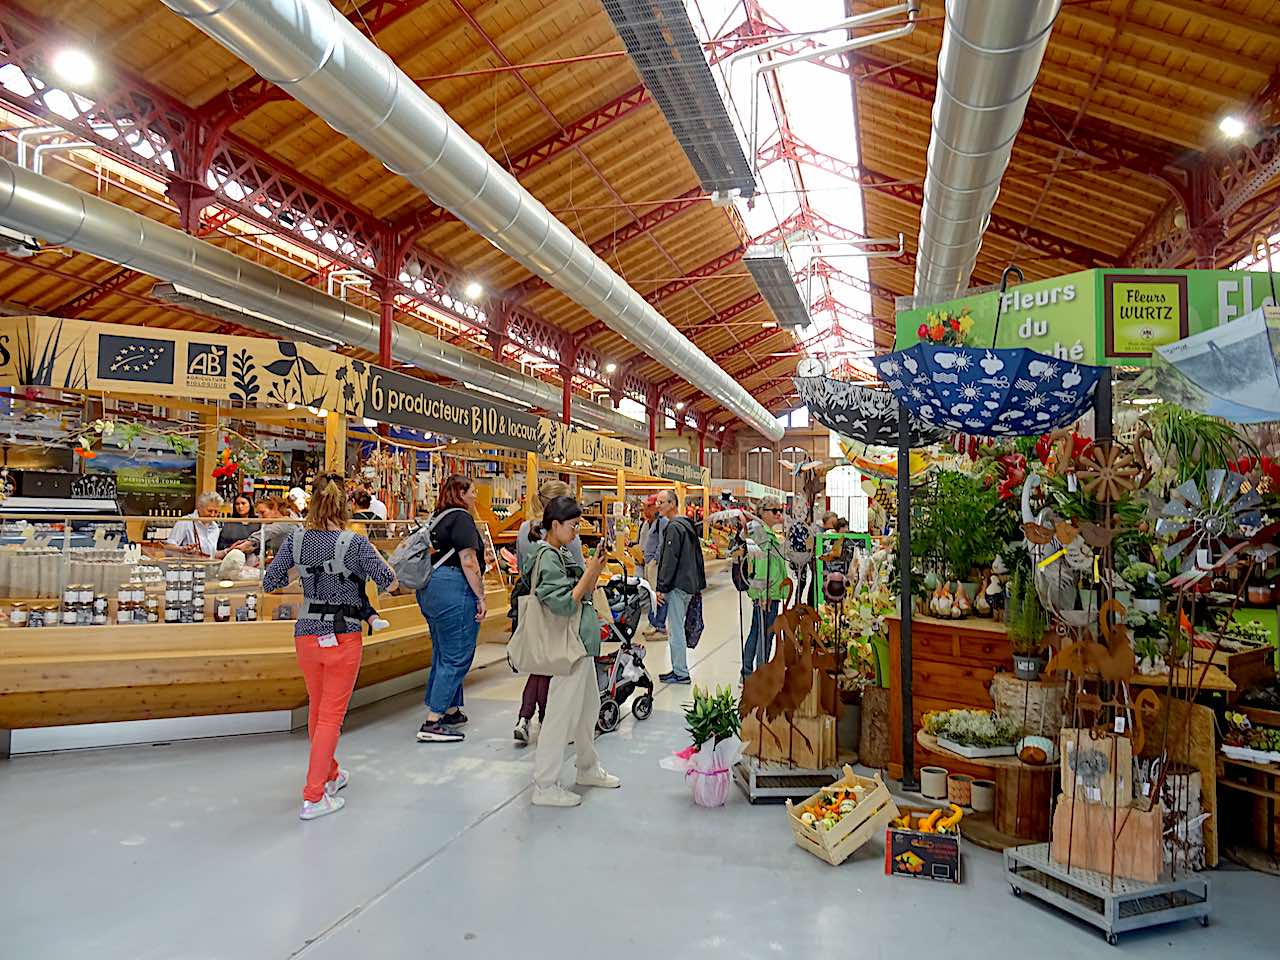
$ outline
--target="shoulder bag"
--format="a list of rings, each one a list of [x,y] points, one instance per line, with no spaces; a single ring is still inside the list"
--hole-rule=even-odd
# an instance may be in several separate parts
[[[519,598],[517,623],[507,647],[508,661],[514,672],[550,676],[567,676],[577,662],[588,655],[579,634],[582,606],[578,603],[570,616],[558,616],[550,612],[535,595],[541,567],[546,560],[546,553],[555,551],[543,544],[533,562],[528,594]]]

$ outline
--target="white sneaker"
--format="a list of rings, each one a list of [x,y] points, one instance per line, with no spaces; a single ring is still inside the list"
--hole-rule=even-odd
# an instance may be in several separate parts
[[[346,769],[340,768],[339,773],[336,779],[326,782],[325,787],[325,793],[330,796],[335,796],[337,792],[345,788],[349,781],[349,774]]]
[[[555,807],[574,807],[581,804],[581,796],[558,785],[545,789],[534,786],[531,803],[536,806]]]
[[[305,821],[311,820],[334,813],[342,809],[345,804],[345,799],[326,793],[318,802],[304,801],[298,818]]]
[[[579,769],[576,779],[577,785],[612,789],[620,788],[621,783],[620,778],[607,772],[602,766],[598,765],[594,769],[585,771]]]
[[[536,744],[540,735],[541,725],[541,721],[535,719],[530,722],[529,727],[529,744]]]
[[[520,717],[513,731],[513,740],[520,746],[526,746],[530,743],[529,724],[529,720]]]
[[[380,617],[375,617],[369,621],[371,632],[377,632],[388,628],[390,625],[389,621]]]

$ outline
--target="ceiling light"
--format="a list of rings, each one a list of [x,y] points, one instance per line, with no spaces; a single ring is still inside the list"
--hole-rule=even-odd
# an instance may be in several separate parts
[[[1161,402],[1160,398],[1150,397],[1141,397],[1139,398],[1133,398],[1128,401],[1131,404],[1144,406],[1157,404]]]
[[[468,282],[464,289],[464,294],[468,299],[477,300],[484,294],[484,289],[482,285],[475,281]]]
[[[64,48],[54,55],[51,65],[55,73],[64,81],[74,87],[87,85],[92,82],[96,74],[96,67],[92,59],[84,51],[74,48]]]
[[[609,362],[605,364],[604,370],[608,374],[612,374],[616,372],[617,368],[617,364],[613,362]]]
[[[365,428],[372,429],[376,428],[379,424],[376,420],[366,417],[362,419],[362,424]]]
[[[675,409],[678,411],[682,411],[685,407],[685,402],[677,402],[675,405]]]
[[[1225,136],[1231,139],[1238,139],[1244,135],[1247,130],[1247,126],[1244,120],[1234,115],[1227,115],[1222,118],[1219,123],[1219,130]]]
[[[778,323],[775,321],[769,320],[771,321],[764,321],[761,325],[763,329],[772,329],[778,327]]]

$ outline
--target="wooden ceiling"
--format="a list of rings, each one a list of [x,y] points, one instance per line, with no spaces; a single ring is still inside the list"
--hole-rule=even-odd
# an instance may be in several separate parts
[[[795,366],[792,334],[761,325],[773,319],[736,254],[748,237],[731,208],[712,207],[657,107],[648,101],[599,0],[334,0],[493,156],[518,170],[524,185],[759,400],[777,411],[789,407],[787,379]],[[1224,158],[1218,119],[1256,103],[1256,121],[1272,121],[1270,82],[1280,61],[1280,4],[1270,0],[1065,0],[975,270],[973,283],[994,283],[1005,265],[1016,262],[1031,280],[1093,266],[1128,265],[1178,207],[1169,180]],[[944,7],[941,0],[925,0],[921,23],[908,38],[864,49],[850,62],[857,104],[868,235],[906,235],[908,258],[870,261],[875,316],[892,321],[892,294],[909,294]],[[155,0],[0,0],[0,19],[10,10],[42,26],[48,44],[64,37],[90,46],[103,72],[139,77],[194,111],[244,104],[255,79],[251,69]],[[304,181],[318,185],[377,223],[404,223],[431,207],[425,196],[290,98],[260,101],[236,119],[227,132]],[[203,317],[149,300],[150,280],[93,258],[52,251],[28,260],[0,259],[0,300],[6,310],[70,311],[89,319],[197,328],[217,326]],[[555,329],[572,334],[594,325],[591,316],[456,221],[445,219],[427,227],[419,247],[497,293],[528,307]],[[727,418],[690,385],[676,382],[661,363],[606,329],[585,341],[600,354],[701,412]],[[83,155],[75,163],[51,162],[46,171],[176,226],[179,218],[163,192],[109,180]],[[207,238],[304,280],[316,267],[269,249],[214,231]],[[1227,223],[1213,260],[1230,264],[1246,249],[1255,220]],[[620,101],[634,104],[588,136],[563,133]],[[746,0],[742,10],[769,13],[763,22],[786,25],[787,3]],[[854,0],[853,10],[880,8],[885,0]],[[400,320],[439,333],[420,318],[405,313]],[[509,65],[569,61],[512,72]],[[1256,185],[1264,197],[1276,183]],[[482,351],[482,333],[468,342]]]
[[[1280,4],[1270,0],[1099,0],[1064,0],[984,240],[972,284],[995,283],[1006,265],[1016,262],[1032,280],[1096,266],[1126,266],[1136,263],[1144,234],[1176,197],[1166,177],[1221,162],[1227,146],[1217,127],[1221,117],[1259,101],[1255,125],[1264,128],[1275,119],[1270,82],[1280,66]],[[941,44],[943,3],[925,1],[920,25],[906,38],[861,49],[855,69],[863,166],[896,186],[865,190],[868,229],[873,235],[903,231],[913,253],[919,230],[919,188],[924,178],[938,53]],[[898,295],[913,292],[914,267],[885,259],[871,261],[872,280]],[[1233,264],[1249,249],[1244,224],[1229,223],[1213,257],[1218,266]],[[891,304],[878,299],[875,314],[892,318]],[[880,1],[857,0],[855,11],[881,6]],[[1274,189],[1279,180],[1256,185],[1259,193]]]
[[[767,357],[793,349],[794,337],[782,329],[760,336],[771,314],[762,302],[736,311],[729,322],[717,322],[718,313],[752,298],[758,288],[737,261],[690,281],[702,266],[740,247],[747,238],[733,208],[714,207],[700,193],[697,178],[657,107],[646,99],[600,132],[554,154],[522,176],[522,183],[644,296],[656,292],[653,305],[732,375],[749,370]],[[375,41],[499,161],[513,162],[619,98],[644,88],[599,0],[363,0],[358,10],[349,0],[336,0],[357,26],[383,22]],[[124,70],[196,110],[213,108],[255,77],[250,68],[155,0],[116,0],[111,4],[6,0],[0,4],[62,26],[89,44],[104,71]],[[373,218],[393,224],[433,205],[423,194],[291,98],[262,104],[230,126],[229,134],[261,150],[280,166],[322,186]],[[508,294],[559,330],[572,334],[594,323],[586,311],[552,288],[528,284],[530,273],[459,222],[449,219],[429,227],[417,243],[497,295]],[[116,272],[109,264],[51,254],[23,262],[0,260],[0,298],[47,311],[87,289],[73,277],[99,280]],[[654,384],[665,384],[670,400],[689,400],[690,409],[711,414],[716,406],[633,345],[606,329],[587,341],[603,358]],[[85,318],[161,324],[195,323],[190,315],[142,304],[150,282],[140,277],[124,290],[104,296],[84,313]],[[612,51],[618,55],[516,72],[500,67],[588,56]],[[176,224],[174,213],[151,200],[147,214]],[[79,176],[55,161],[47,172],[66,180]],[[796,358],[768,367],[769,377],[787,373]],[[254,251],[253,256],[281,267],[277,259]]]

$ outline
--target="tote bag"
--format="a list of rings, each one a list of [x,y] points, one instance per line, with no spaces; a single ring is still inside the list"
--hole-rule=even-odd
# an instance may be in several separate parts
[[[577,662],[588,655],[578,633],[583,608],[579,604],[572,615],[564,617],[551,613],[536,596],[538,577],[548,547],[544,547],[534,561],[528,594],[519,598],[517,624],[507,648],[507,656],[512,669],[519,673],[552,676],[567,676]]]

